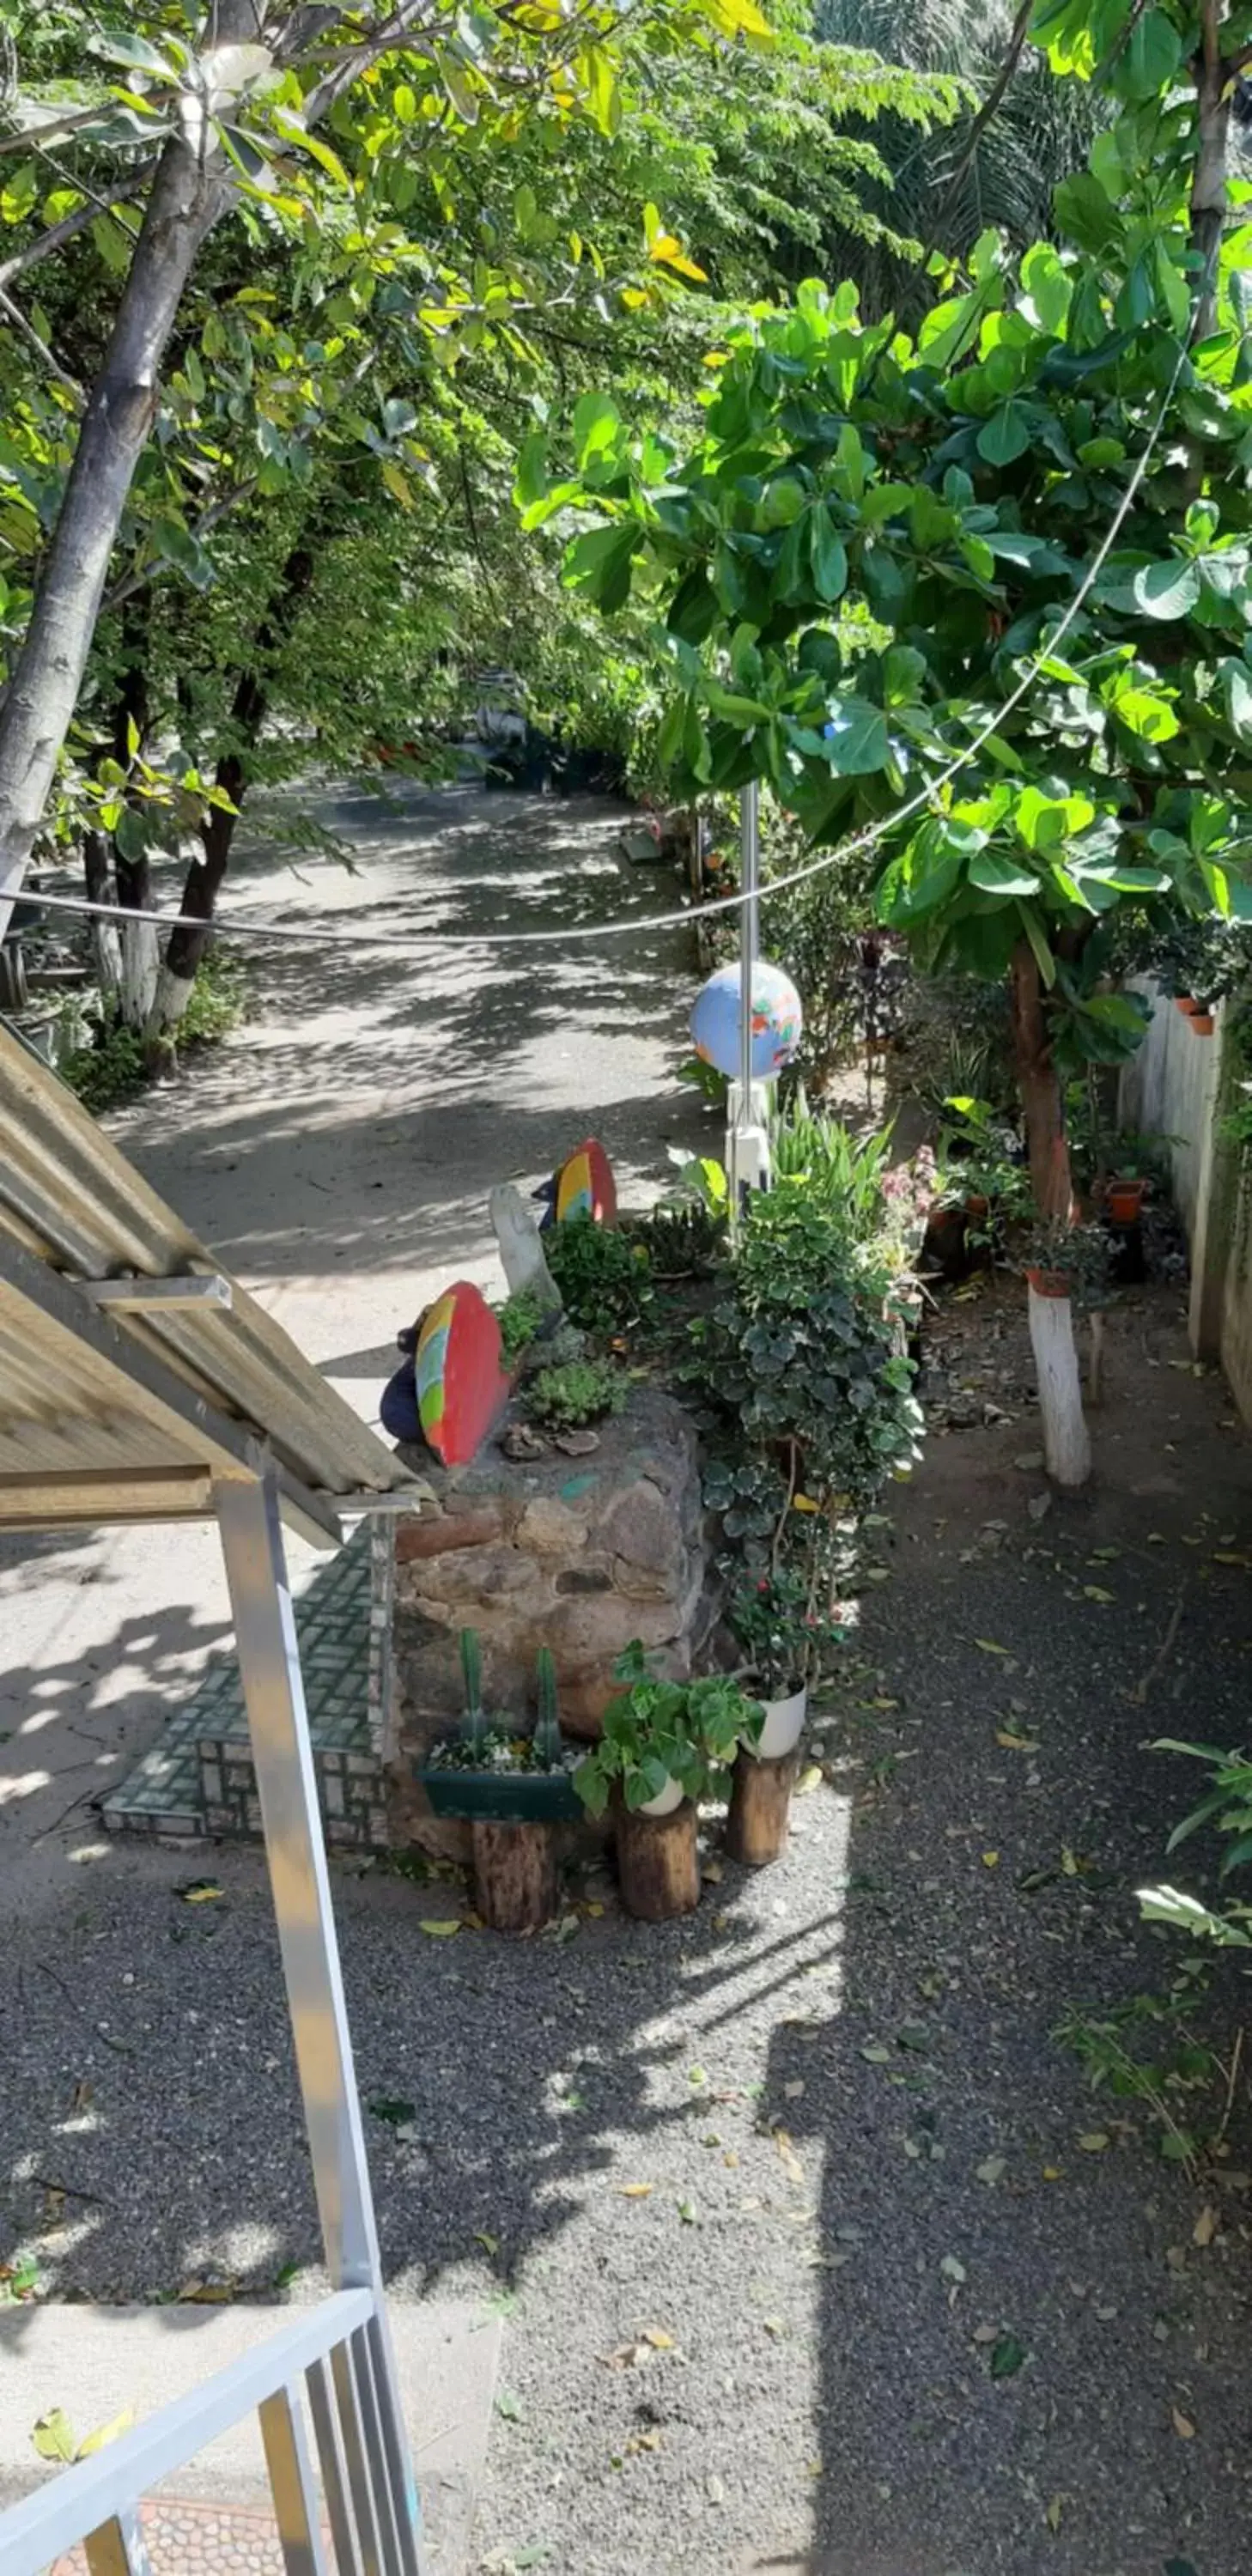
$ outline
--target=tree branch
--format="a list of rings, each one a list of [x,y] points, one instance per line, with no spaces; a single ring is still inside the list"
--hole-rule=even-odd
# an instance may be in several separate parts
[[[322,118],[362,72],[403,40],[412,44],[418,31],[416,23],[426,15],[430,0],[400,0],[400,4],[374,37],[345,54],[339,64],[306,97],[303,109],[304,123],[311,125]],[[428,50],[418,45],[416,50]]]
[[[992,86],[971,124],[964,149],[953,171],[926,247],[929,251],[938,243],[960,187],[974,159],[981,137],[999,109],[1018,65],[1027,39],[1035,0],[1021,0],[1010,34],[1004,57]]]
[[[246,478],[206,508],[191,525],[189,533],[198,541],[254,492],[258,478],[254,475]],[[101,603],[101,614],[115,610],[155,581],[163,567],[150,563],[141,569],[137,568],[121,578],[107,593]]]
[[[0,288],[6,287],[94,223],[100,211],[107,211],[117,204],[132,200],[148,185],[156,166],[153,161],[118,184],[101,197],[61,219],[25,248],[0,264]]]
[[[86,399],[84,390],[75,378],[66,371],[32,323],[4,290],[0,287],[0,310],[8,319],[12,326],[35,352],[48,372],[72,396],[76,408],[81,408]]]

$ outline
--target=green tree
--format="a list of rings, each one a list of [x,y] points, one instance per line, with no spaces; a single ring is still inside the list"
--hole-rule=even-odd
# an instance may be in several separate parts
[[[1252,364],[1244,323],[1245,228],[1226,234],[1225,129],[1252,11],[1045,3],[1038,19],[1059,69],[1106,76],[1120,113],[1053,201],[1059,238],[1015,258],[988,232],[910,337],[890,317],[864,328],[854,288],[801,287],[793,310],[759,314],[727,338],[700,438],[684,453],[602,416],[579,444],[577,501],[594,521],[569,543],[566,577],[611,614],[635,592],[654,606],[673,683],[661,749],[680,777],[725,791],[763,779],[818,844],[872,826],[885,856],[878,907],[930,964],[1012,981],[1018,1065],[1039,1212],[1064,1225],[1072,1202],[1062,1098],[1066,1071],[1130,1054],[1143,1035],[1142,1007],[1108,984],[1108,939],[1122,905],[1190,914],[1250,912],[1245,817],[1252,753],[1248,465]],[[884,640],[867,648],[866,611]]]
[[[816,23],[820,36],[838,45],[869,47],[903,69],[959,80],[963,94],[959,111],[941,136],[920,138],[906,128],[888,128],[877,138],[890,175],[887,191],[869,193],[869,210],[888,217],[896,230],[928,247],[964,256],[988,226],[1000,230],[1011,245],[1023,247],[1050,230],[1052,188],[1084,165],[1095,134],[1109,120],[1106,100],[1094,85],[1056,77],[1039,45],[1029,41],[1030,0],[819,0]],[[917,301],[915,285],[886,246],[870,245],[854,268],[868,311],[877,311],[903,294]]]
[[[192,842],[181,906],[206,926],[172,932],[161,972],[155,930],[142,921],[97,930],[102,981],[128,1024],[155,1037],[176,1021],[205,941],[245,796],[317,756],[347,765],[379,738],[428,739],[454,676],[446,646],[520,668],[565,730],[609,722],[625,736],[627,691],[639,693],[640,657],[628,647],[607,666],[584,607],[561,592],[554,567],[521,569],[509,494],[516,454],[539,415],[612,372],[644,418],[693,400],[716,294],[783,280],[826,221],[839,238],[860,221],[853,186],[880,167],[866,143],[840,139],[850,117],[863,127],[891,102],[920,128],[955,112],[957,91],[813,45],[791,0],[765,52],[673,46],[659,70],[652,25],[619,31],[616,89],[602,117],[489,116],[413,145],[415,122],[401,87],[362,130],[342,101],[329,122],[345,186],[323,203],[314,259],[306,231],[274,224],[268,196],[222,223],[201,252],[168,342],[158,432],[138,458],[50,827],[63,846],[82,841],[89,892],[148,909],[152,857]],[[91,382],[105,357],[102,327],[130,239],[86,204],[63,216],[76,230],[41,276],[40,333],[66,381]],[[65,387],[0,334],[12,381],[31,408],[27,487],[10,519],[13,551],[36,554],[52,527],[74,408]],[[260,276],[256,225],[274,238]]]
[[[555,0],[466,14],[446,0],[371,0],[310,10],[291,0],[217,0],[209,15],[178,0],[143,8],[33,8],[20,2],[9,13],[8,175],[0,206],[15,246],[0,268],[5,312],[41,369],[34,387],[24,383],[6,467],[17,497],[0,532],[34,581],[9,604],[16,647],[0,721],[0,931],[38,829],[74,710],[138,465],[152,439],[165,446],[161,372],[189,283],[207,242],[227,224],[257,290],[280,243],[295,255],[310,308],[346,260],[376,292],[390,246],[415,295],[415,326],[449,358],[469,348],[519,299],[516,258],[477,257],[466,275],[389,227],[425,166],[436,188],[458,155],[509,144],[533,116],[560,125],[584,115],[610,136],[620,113],[616,57],[622,23],[611,0],[593,0],[570,20]],[[87,232],[118,273],[118,297],[91,380],[80,383],[12,290]],[[753,0],[663,0],[651,21],[655,46],[765,41],[769,31]],[[199,531],[173,502],[164,515],[165,544],[190,567]],[[213,482],[211,455],[200,452],[201,481]],[[205,510],[226,506],[229,495],[215,491]]]

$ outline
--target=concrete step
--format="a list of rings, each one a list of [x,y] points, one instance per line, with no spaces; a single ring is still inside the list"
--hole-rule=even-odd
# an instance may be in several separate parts
[[[77,2303],[20,2305],[0,2311],[0,2511],[59,2470],[41,2461],[30,2442],[36,2419],[59,2406],[79,2439],[128,2408],[137,2422],[265,2340],[290,2313],[290,2302],[280,2306],[242,2302],[228,2305],[109,2306]],[[418,2476],[431,2576],[467,2576],[474,2505],[485,2459],[500,2348],[501,2324],[467,2302],[433,2301],[388,2306],[402,2402]],[[256,2415],[242,2421],[165,2481],[145,2510],[144,2529],[154,2576],[192,2576],[227,2568],[247,2576],[283,2576]]]

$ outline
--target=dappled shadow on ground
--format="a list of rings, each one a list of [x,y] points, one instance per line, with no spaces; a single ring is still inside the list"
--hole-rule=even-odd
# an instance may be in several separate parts
[[[102,1636],[94,1653],[73,1644],[64,1655],[42,1654],[36,1663],[7,1664],[0,1676],[0,1909],[12,1902],[19,1869],[28,1873],[41,1848],[71,1824],[80,1845],[100,1835],[94,1808],[119,1782],[199,1673],[212,1647],[228,1633],[227,1624],[184,1606],[126,1614]],[[84,1580],[108,1580],[107,1568],[90,1567]]]
[[[293,925],[330,927],[325,944],[255,952],[258,1014],[231,1046],[118,1120],[118,1136],[156,1186],[251,1277],[315,1274],[343,1261],[362,1271],[446,1256],[486,1229],[485,1193],[502,1175],[543,1175],[591,1124],[625,1173],[658,1166],[657,1126],[690,1124],[690,1096],[657,1075],[658,1048],[682,1046],[695,968],[685,929],[582,941],[570,934],[673,908],[679,889],[670,870],[633,869],[615,853],[623,810],[605,800],[487,795],[470,787],[431,792],[397,785],[383,802],[373,791],[329,796],[321,809],[356,847],[359,873],[350,880],[321,860],[290,881],[271,853],[253,853],[232,883],[231,904],[270,921],[289,913]],[[401,950],[387,943],[429,924],[474,945]],[[502,927],[543,931],[554,944],[521,951],[491,944]]]
[[[1229,2156],[1195,2178],[1160,2161],[1144,2108],[1096,2098],[1052,2034],[1063,2013],[1163,1987],[1178,1954],[1138,1924],[1134,1895],[1196,1785],[1185,1766],[1142,1751],[1161,1732],[1240,1738],[1252,1637],[1246,1571],[1221,1560],[1252,1555],[1247,1453],[1217,1380],[1189,1376],[1168,1299],[1131,1299],[1114,1321],[1098,1483],[1033,1519],[1035,1434],[1010,1288],[1002,1337],[980,1324],[1001,1423],[941,1439],[880,1543],[883,1570],[826,1744],[827,1779],[799,1801],[787,1860],[755,1880],[727,1867],[690,1921],[656,1929],[582,1911],[563,1933],[520,1944],[435,1929],[459,1910],[450,1885],[338,1874],[336,1898],[387,2275],[399,2298],[442,2284],[507,2309],[505,2383],[517,2406],[493,2440],[482,2547],[547,2535],[557,2576],[639,2576],[642,2568],[858,2576],[1157,2576],[1171,2557],[1223,2576],[1241,2564],[1248,2294],[1239,2224],[1248,2165],[1246,2091],[1236,2084]],[[12,1936],[0,2156],[11,2229],[45,2220],[48,2182],[95,2195],[63,2206],[39,2251],[53,2293],[165,2297],[208,2268],[261,2292],[317,2253],[273,1930],[256,1855],[220,1853],[221,1901],[189,1909],[174,1892],[177,1862],[96,1875],[56,1950]],[[1241,1990],[1221,1977],[1201,2015],[1229,2046]]]

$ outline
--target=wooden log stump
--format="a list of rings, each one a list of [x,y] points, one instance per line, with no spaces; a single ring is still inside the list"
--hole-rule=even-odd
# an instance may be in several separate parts
[[[475,1905],[485,1924],[502,1933],[521,1933],[541,1927],[552,1919],[557,1909],[557,1873],[554,1831],[551,1825],[474,1819],[471,1828]]]
[[[696,1810],[692,1801],[687,1800],[665,1817],[654,1817],[619,1806],[616,1822],[617,1861],[622,1899],[628,1914],[646,1921],[661,1921],[695,1910],[700,1896]]]
[[[800,1759],[798,1748],[779,1758],[757,1758],[741,1748],[733,1768],[730,1806],[725,1834],[725,1849],[730,1857],[750,1867],[762,1867],[779,1859],[788,1841],[790,1804]]]

